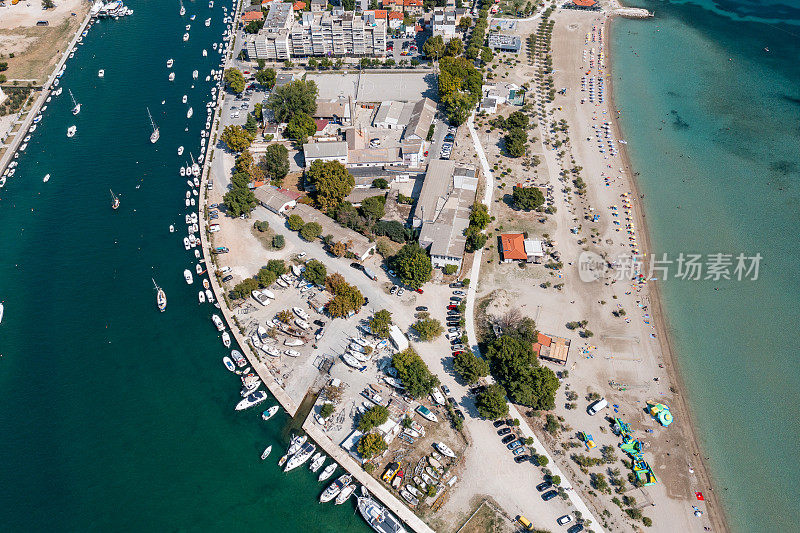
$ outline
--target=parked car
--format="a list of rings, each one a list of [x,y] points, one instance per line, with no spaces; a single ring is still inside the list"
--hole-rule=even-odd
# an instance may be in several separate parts
[[[323,327],[325,326],[325,321],[318,319],[313,321],[313,324]]]
[[[390,290],[390,294],[394,295],[397,291],[399,287],[396,285],[394,285]]]
[[[455,295],[460,296],[464,296],[465,294],[465,292],[458,290],[457,290],[452,293]]]
[[[525,452],[525,448],[522,446],[520,446],[513,451],[513,455],[516,456],[518,456],[524,453]]]
[[[404,294],[405,290],[403,288],[399,288],[397,292],[397,296],[402,296]]]
[[[453,354],[453,356],[456,356],[461,355],[465,352],[461,351],[454,351]]]
[[[461,297],[455,296],[451,296],[450,299],[451,302],[455,302],[457,303],[461,301],[462,299]]]
[[[227,275],[221,280],[224,282],[228,282],[232,280],[233,278],[233,276],[231,275]]]
[[[463,283],[459,282],[452,282],[454,283],[450,283],[449,286],[451,288],[461,288],[463,287]]]
[[[464,351],[466,347],[460,344],[456,344],[451,346],[451,351],[453,352],[460,351]]]
[[[424,292],[425,291],[421,288],[417,288],[419,289],[415,289],[415,293],[416,292],[420,294],[423,294]]]
[[[507,435],[511,432],[511,428],[505,427],[504,427],[497,431],[497,434],[501,436]],[[498,427],[496,421],[495,423],[495,427]],[[502,426],[503,422],[499,421]]]
[[[448,332],[453,333],[457,333],[459,332],[459,328],[457,327],[450,327],[448,330]]]
[[[519,455],[513,458],[516,463],[521,463],[529,460],[530,456],[527,454],[522,454],[524,455]]]
[[[497,428],[502,426],[505,425],[505,420],[496,420],[493,424],[494,427]]]
[[[454,408],[457,404],[457,403],[455,399],[451,396],[447,398],[447,400]]]
[[[449,310],[457,310],[458,306],[454,304],[451,304],[447,306],[448,311]]]
[[[516,439],[516,435],[511,434],[513,435],[508,435],[501,440],[501,441],[503,444],[507,444]]]
[[[573,520],[572,519],[571,515],[563,515],[557,519],[557,524],[562,525],[564,525],[569,523]]]
[[[459,322],[451,321],[452,322],[447,322],[447,326],[459,326],[460,324]]]
[[[567,533],[578,533],[584,530],[584,526],[581,524],[576,524],[567,529]]]
[[[552,487],[553,486],[551,482],[549,481],[544,481],[536,486],[537,492],[541,492]]]
[[[558,495],[558,492],[555,490],[550,490],[541,495],[541,496],[544,501],[548,501],[552,499]]]
[[[463,412],[459,409],[455,409],[455,414],[463,420],[465,420],[465,416]]]
[[[512,442],[506,446],[509,450],[513,450],[522,446],[518,440]]]
[[[441,385],[440,388],[445,395],[450,395],[450,388],[445,385]]]
[[[428,307],[424,306],[418,306],[414,309],[417,311],[423,312],[427,312],[428,311]]]
[[[223,267],[219,270],[220,274],[226,274],[231,272],[231,267],[227,266]]]
[[[351,262],[350,265],[353,268],[357,270],[361,270],[362,269],[362,265],[359,263],[355,262]]]

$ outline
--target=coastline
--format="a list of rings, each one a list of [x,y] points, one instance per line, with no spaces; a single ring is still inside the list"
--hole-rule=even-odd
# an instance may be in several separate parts
[[[693,472],[698,484],[708,486],[707,492],[703,492],[707,510],[707,517],[714,531],[731,531],[726,513],[718,495],[718,482],[713,477],[697,431],[697,421],[691,408],[686,386],[678,364],[678,358],[671,335],[668,318],[665,314],[660,287],[660,281],[650,281],[647,286],[647,296],[650,303],[656,332],[658,336],[664,367],[675,394],[670,409],[677,414],[676,418],[686,421],[680,426],[681,440],[688,449],[687,453],[698,459],[692,463]],[[638,208],[633,210],[636,223],[640,229],[641,249],[645,258],[654,250],[642,199],[642,195],[627,145],[618,151],[627,173],[625,179],[635,197],[639,200]],[[608,67],[606,74],[606,84],[608,88],[608,106],[612,111],[609,120],[619,139],[626,139],[619,119],[614,92],[613,73],[611,67],[614,51],[611,37],[612,27],[617,15],[612,11],[606,17],[609,38],[605,48]],[[613,3],[624,8],[618,1]]]

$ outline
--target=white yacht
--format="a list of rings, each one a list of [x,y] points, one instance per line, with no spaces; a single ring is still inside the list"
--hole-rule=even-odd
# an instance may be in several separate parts
[[[172,68],[174,63],[174,61],[171,57],[170,59],[168,59],[166,64],[167,68]]]
[[[187,115],[186,113],[187,118],[191,118],[193,114],[193,108],[191,107],[190,106],[188,110],[187,111]]]
[[[48,182],[51,176],[49,173],[45,175],[43,179],[43,182]]]
[[[73,125],[69,127],[67,131],[67,137],[69,138],[74,137],[75,133],[76,133],[77,129],[75,125]]]
[[[225,328],[224,324],[222,320],[217,314],[213,314],[212,317],[212,321],[217,329],[222,332]]]
[[[271,407],[263,412],[262,413],[262,419],[266,421],[267,420],[268,420],[272,417],[279,411],[280,407],[276,405]]]
[[[72,100],[73,104],[72,114],[75,115],[79,114],[81,110],[81,104],[77,102],[76,101],[70,89],[68,91]]]
[[[202,53],[203,57],[207,57],[207,50],[205,49],[203,49]]]
[[[98,77],[103,78],[105,73],[104,69],[100,69],[98,72]]]
[[[160,134],[158,127],[155,124],[152,118],[152,116],[149,110],[149,108],[147,108],[148,115],[150,119],[152,128],[153,128],[153,131],[150,137],[150,142],[154,144],[159,140]]]
[[[192,73],[192,75],[193,79],[197,79],[199,75],[199,72],[196,70],[195,69]]]
[[[174,81],[175,77],[175,73],[174,72],[170,72],[168,78],[170,82]]]
[[[193,283],[193,277],[191,273],[187,268],[183,273],[186,283],[190,285]]]
[[[204,23],[206,27],[209,27],[211,22],[211,18],[207,18]]]
[[[261,459],[264,460],[268,457],[272,450],[272,445],[269,445],[264,451],[261,456]]]
[[[205,303],[205,294],[202,290],[198,292],[198,300],[200,304]]]
[[[185,104],[186,104],[188,100],[188,97],[185,93],[182,97],[182,103]]]
[[[320,503],[325,503],[330,501],[336,497],[341,491],[345,487],[350,484],[352,477],[350,474],[344,474],[336,479],[332,484],[327,487],[320,497]]]
[[[324,481],[330,477],[337,468],[337,463],[333,462],[324,469],[317,480],[320,482]]]
[[[266,400],[268,396],[265,391],[256,391],[243,399],[236,405],[235,410],[243,410],[258,404]]]
[[[435,442],[434,445],[437,450],[444,455],[448,457],[455,458],[456,454],[443,442]]]
[[[183,146],[179,146],[177,152],[177,153],[179,156],[183,154],[184,152],[184,148]],[[184,170],[182,166],[181,171],[181,175],[184,176],[185,176],[185,168]]]
[[[340,505],[346,502],[357,488],[356,484],[350,484],[343,488],[339,494],[336,498],[335,503],[336,505]]]
[[[184,42],[189,40],[189,33],[185,33],[183,36],[183,40]]]
[[[309,443],[303,445],[300,451],[295,454],[291,459],[289,459],[284,468],[284,472],[288,472],[293,469],[303,464],[311,458],[316,449],[316,445]]]
[[[312,472],[316,473],[322,466],[325,462],[328,457],[320,453],[319,456],[314,459],[309,467]]]
[[[222,338],[223,344],[226,348],[230,347],[231,343],[230,334],[226,331],[222,333]]]

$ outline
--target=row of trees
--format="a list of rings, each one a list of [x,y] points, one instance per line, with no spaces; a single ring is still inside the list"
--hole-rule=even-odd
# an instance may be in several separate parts
[[[464,231],[466,238],[466,251],[473,252],[484,247],[489,237],[483,232],[487,227],[491,220],[487,206],[477,201],[472,208],[469,220],[469,225]]]
[[[483,74],[476,68],[472,62],[463,57],[443,57],[440,63],[440,71],[438,89],[440,100],[443,104],[449,121],[456,126],[465,122],[471,112],[477,104],[481,96],[481,88],[483,81]]]
[[[242,215],[247,215],[256,207],[257,203],[253,192],[249,187],[249,183],[260,176],[263,176],[263,172],[259,166],[255,164],[252,154],[247,149],[237,157],[231,181],[231,188],[223,197],[223,201],[227,208],[228,214],[234,217]]]

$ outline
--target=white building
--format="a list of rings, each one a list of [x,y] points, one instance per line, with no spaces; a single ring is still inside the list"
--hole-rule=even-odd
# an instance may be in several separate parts
[[[337,161],[346,165],[348,161],[348,146],[346,142],[342,141],[337,141],[333,142],[329,142],[307,143],[303,145],[303,149],[305,161],[305,166],[308,167],[316,160],[327,161]]]
[[[293,22],[292,4],[274,2],[269,5],[269,10],[266,16],[263,28],[255,35],[247,37],[245,45],[249,58],[278,61],[282,61],[290,58],[290,43],[289,30]]]
[[[291,55],[299,57],[314,56],[386,56],[386,20],[375,20],[374,14],[367,13],[363,16],[348,12],[337,10],[333,13],[325,12],[304,12],[300,23],[293,24],[290,31]]]
[[[389,329],[389,338],[395,348],[399,351],[403,351],[409,347],[409,343],[406,337],[402,332],[397,325],[392,324]]]

